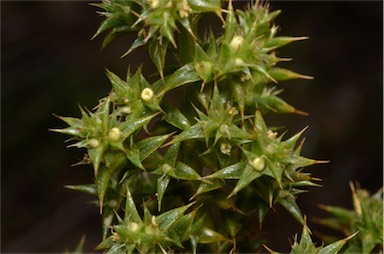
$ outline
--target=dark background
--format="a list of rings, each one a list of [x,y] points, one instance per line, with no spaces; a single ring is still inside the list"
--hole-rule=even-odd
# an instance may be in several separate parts
[[[125,58],[119,58],[129,48],[130,38],[126,37],[119,39],[100,52],[101,38],[89,41],[102,19],[95,13],[97,8],[89,6],[87,1],[1,1],[1,252],[63,252],[66,248],[73,249],[83,234],[87,234],[86,249],[90,251],[100,240],[100,221],[97,208],[89,203],[92,197],[62,188],[66,184],[91,183],[93,173],[91,168],[70,166],[82,158],[83,151],[65,148],[64,140],[69,137],[49,132],[49,128],[65,127],[63,123],[51,114],[79,117],[77,103],[90,108],[109,92],[111,86],[104,74],[104,66],[123,77],[129,64],[135,65],[148,59],[144,52],[139,51]],[[362,187],[374,192],[382,186],[383,174],[383,3],[379,1],[285,1],[270,1],[272,9],[280,9],[284,12],[275,20],[280,27],[279,35],[310,36],[310,40],[294,43],[278,51],[278,56],[293,57],[293,61],[283,66],[301,73],[314,76],[314,80],[301,80],[282,82],[281,86],[285,89],[282,97],[297,108],[310,113],[308,117],[293,115],[279,116],[280,121],[287,125],[291,135],[309,124],[309,129],[305,132],[306,142],[303,153],[307,157],[330,160],[329,164],[309,167],[306,171],[323,179],[321,188],[311,188],[308,193],[300,195],[298,202],[303,211],[309,218],[308,224],[315,232],[320,228],[309,219],[324,216],[317,204],[352,206],[348,181],[358,181]],[[301,226],[279,208],[267,216],[266,230],[272,242],[268,246],[280,252],[289,251],[289,239],[301,230]],[[152,66],[144,65],[144,71],[149,73],[154,70]]]

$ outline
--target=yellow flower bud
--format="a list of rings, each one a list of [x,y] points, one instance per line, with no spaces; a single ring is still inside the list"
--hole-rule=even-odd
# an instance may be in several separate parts
[[[92,138],[88,140],[88,145],[92,147],[92,148],[96,148],[99,147],[100,143],[98,139]]]
[[[141,99],[146,102],[148,102],[152,100],[154,96],[154,93],[152,89],[150,88],[147,88],[143,89],[143,90],[141,94]]]
[[[108,139],[113,142],[115,142],[120,140],[122,136],[122,133],[119,128],[115,127],[111,129],[108,134]]]
[[[257,157],[250,162],[250,163],[253,168],[258,171],[262,171],[265,167],[265,162],[263,158],[261,157]]]
[[[226,142],[222,142],[220,145],[220,150],[223,154],[228,155],[230,155],[232,146],[228,143]]]
[[[244,38],[240,36],[234,36],[232,40],[231,40],[229,44],[232,49],[237,50],[242,44],[244,40]]]

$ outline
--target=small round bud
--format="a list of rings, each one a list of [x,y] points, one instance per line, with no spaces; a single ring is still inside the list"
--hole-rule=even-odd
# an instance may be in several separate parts
[[[127,230],[130,232],[136,232],[139,228],[139,224],[135,222],[128,222],[127,225]]]
[[[265,162],[263,158],[261,157],[257,157],[250,162],[250,163],[253,168],[258,171],[262,171],[265,167]]]
[[[266,134],[267,134],[267,136],[271,139],[276,139],[277,133],[278,132],[274,132],[270,130],[268,130]]]
[[[228,111],[229,115],[233,116],[239,113],[239,111],[234,107],[230,107]]]
[[[166,163],[166,165],[165,163],[162,167],[162,169],[164,173],[168,173],[172,170],[172,166],[170,166],[170,165]]]
[[[251,76],[250,75],[245,73],[241,73],[240,80],[243,82],[251,79]]]
[[[230,42],[229,44],[232,49],[237,50],[242,44],[244,40],[244,38],[240,36],[234,36]]]
[[[158,227],[158,225],[156,221],[156,217],[153,215],[151,219],[151,222],[152,226],[157,227]]]
[[[179,14],[181,18],[187,18],[192,11],[192,10],[188,4],[187,0],[182,0],[181,4],[179,8]]]
[[[145,88],[144,90],[143,88],[141,95],[141,99],[146,102],[150,102],[153,98],[154,97],[154,93],[152,89],[150,88]]]
[[[222,142],[220,145],[220,150],[223,154],[228,155],[230,155],[232,146],[228,143],[226,142]]]
[[[100,143],[98,139],[92,138],[87,141],[89,142],[87,142],[90,147],[95,148],[99,147],[100,145]]]
[[[119,141],[121,139],[122,135],[122,133],[119,128],[115,127],[114,127],[109,131],[108,135],[108,139],[113,142]]]
[[[120,112],[124,113],[125,114],[131,114],[132,113],[132,109],[128,106],[125,106],[120,108]]]
[[[159,5],[159,0],[149,0],[150,5],[152,9],[154,9],[158,7]]]
[[[213,65],[211,62],[207,61],[199,61],[201,62],[196,62],[194,66],[196,71],[201,78],[205,81],[209,80],[212,74],[213,70]]]
[[[129,101],[129,99],[125,97],[122,99],[123,103],[127,104]]]
[[[235,61],[235,65],[238,66],[243,66],[245,64],[243,60],[240,58],[236,58]]]
[[[229,128],[227,124],[222,124],[221,126],[220,124],[219,130],[222,134],[227,133],[229,132]]]

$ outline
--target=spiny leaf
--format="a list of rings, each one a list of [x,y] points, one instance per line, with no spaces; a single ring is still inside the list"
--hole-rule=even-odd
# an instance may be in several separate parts
[[[163,197],[168,185],[170,181],[170,177],[168,175],[164,174],[164,175],[157,179],[157,193],[158,207],[158,211],[161,211],[161,206]]]
[[[293,79],[313,79],[313,77],[296,73],[292,71],[282,68],[275,67],[270,69],[269,70],[268,72],[271,77],[277,81],[281,81]]]
[[[303,216],[296,202],[294,197],[292,195],[288,194],[288,195],[280,199],[279,200],[278,202],[299,222],[304,225],[305,223]]]
[[[194,204],[196,203],[194,202],[193,202],[189,204],[181,207],[175,208],[164,213],[163,213],[156,218],[159,225],[161,231],[165,231],[166,230],[182,216],[183,216],[184,212]]]
[[[208,179],[210,178],[229,179],[238,179],[243,175],[244,171],[244,169],[247,163],[243,161],[242,161],[222,169],[210,175],[203,177]]]
[[[277,37],[271,38],[265,41],[264,46],[264,47],[269,49],[272,50],[279,48],[288,44],[292,42],[309,39],[308,38],[310,37],[291,37],[281,36]]]
[[[200,78],[199,76],[195,71],[193,65],[193,63],[190,63],[183,66],[170,75],[165,78],[164,83],[160,82],[156,82],[153,86],[155,91],[159,92],[159,96],[164,94],[168,91],[189,83],[192,83],[197,81],[201,79]]]
[[[168,42],[166,41],[162,43],[158,43],[157,41],[151,41],[149,44],[148,48],[150,56],[152,61],[155,65],[158,70],[162,80],[163,78],[164,80],[164,75],[163,73],[165,61],[165,58],[168,46]]]
[[[172,169],[168,174],[173,177],[177,179],[188,180],[197,180],[201,178],[199,174],[192,168],[186,164],[185,164],[181,162],[177,162],[173,171]]]
[[[262,174],[262,173],[254,169],[251,165],[247,164],[245,168],[244,172],[237,183],[235,187],[231,193],[228,197],[228,198],[233,196],[234,195],[242,189],[249,185],[253,180],[261,176]]]
[[[134,222],[139,224],[143,223],[143,222],[138,212],[135,204],[130,191],[128,187],[127,188],[126,198],[125,213],[124,220]]]
[[[320,249],[319,254],[335,254],[339,253],[339,252],[346,243],[349,240],[354,237],[357,233],[357,232],[352,235],[348,237],[333,243],[326,246]]]
[[[69,189],[76,190],[89,194],[93,195],[97,195],[97,189],[95,184],[86,184],[82,185],[65,185],[64,187]]]
[[[142,162],[144,160],[161,146],[172,134],[173,133],[159,136],[150,137],[146,139],[142,140],[136,144],[139,151],[139,155]]]

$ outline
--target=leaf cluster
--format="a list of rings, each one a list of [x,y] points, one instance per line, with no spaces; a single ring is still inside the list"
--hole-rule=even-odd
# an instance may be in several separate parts
[[[303,37],[277,36],[278,27],[273,23],[280,11],[270,11],[268,5],[258,1],[250,3],[245,10],[235,10],[231,1],[224,8],[221,0],[104,0],[94,5],[103,10],[99,13],[105,18],[94,37],[106,32],[103,47],[122,34],[136,32],[137,37],[123,57],[139,47],[146,47],[153,63],[158,69],[158,79],[150,83],[143,75],[140,68],[133,74],[129,72],[124,80],[107,69],[106,74],[112,86],[110,93],[92,110],[80,108],[81,118],[57,116],[69,127],[52,130],[72,136],[70,146],[84,149],[88,152],[80,164],[90,164],[94,170],[94,183],[67,187],[96,195],[102,217],[103,241],[96,247],[109,253],[188,252],[231,252],[258,251],[264,240],[253,237],[259,230],[267,213],[277,205],[283,206],[298,222],[305,225],[304,217],[296,202],[296,196],[304,191],[303,187],[318,186],[314,181],[318,180],[302,170],[306,167],[323,162],[300,155],[304,140],[299,141],[306,128],[289,138],[265,122],[264,115],[271,113],[289,113],[306,114],[287,103],[279,96],[278,81],[311,77],[275,66],[280,62],[290,60],[277,57],[275,50],[295,41],[307,39]],[[212,13],[223,23],[223,34],[216,36],[208,28],[204,36],[199,36],[200,18],[207,13]],[[304,225],[303,240],[293,245],[293,253],[298,252],[309,239]],[[176,59],[173,65],[166,65],[166,56],[171,54]],[[256,217],[259,226],[248,222]]]

